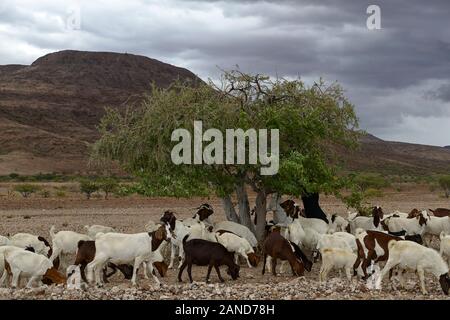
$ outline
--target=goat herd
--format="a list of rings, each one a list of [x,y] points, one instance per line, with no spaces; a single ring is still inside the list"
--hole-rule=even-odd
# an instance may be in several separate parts
[[[303,276],[305,271],[310,272],[313,264],[321,260],[319,282],[325,282],[331,270],[343,271],[350,282],[353,276],[374,281],[374,288],[381,289],[381,283],[387,274],[391,278],[395,271],[403,287],[404,283],[403,274],[408,270],[416,272],[422,293],[426,294],[424,273],[430,273],[437,278],[444,293],[448,295],[450,284],[449,270],[450,256],[450,210],[441,208],[434,210],[413,210],[409,213],[396,212],[385,214],[380,207],[373,207],[371,217],[349,212],[347,219],[336,214],[322,219],[305,217],[304,212],[293,200],[287,200],[280,204],[288,216],[284,222],[267,222],[265,239],[261,246],[249,228],[231,221],[211,222],[209,218],[214,212],[210,204],[201,204],[193,218],[179,220],[173,211],[165,211],[158,223],[151,221],[145,225],[145,232],[132,234],[117,233],[113,228],[99,225],[85,226],[86,234],[69,231],[56,231],[53,225],[50,230],[52,245],[43,237],[25,233],[19,233],[9,237],[0,236],[0,285],[16,288],[20,285],[20,279],[28,279],[26,287],[32,287],[35,282],[47,284],[66,284],[68,288],[88,288],[89,283],[101,286],[118,270],[136,286],[138,270],[141,266],[145,277],[151,274],[156,284],[160,284],[157,273],[163,278],[169,269],[174,267],[175,260],[179,260],[178,282],[182,282],[185,268],[192,283],[192,265],[207,266],[206,282],[208,282],[213,267],[221,282],[224,282],[219,266],[226,266],[226,272],[234,280],[239,277],[241,257],[249,268],[257,267],[262,257],[262,275],[267,269],[276,276],[277,262],[281,260],[280,273],[289,263],[293,276]],[[170,245],[170,264],[166,265],[162,250]],[[432,248],[433,236],[440,240],[440,252]],[[74,263],[67,262],[69,255],[77,255]],[[380,272],[374,272],[379,263],[385,263]]]

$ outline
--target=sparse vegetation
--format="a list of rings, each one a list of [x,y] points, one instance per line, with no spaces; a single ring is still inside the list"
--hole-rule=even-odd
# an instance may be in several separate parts
[[[62,190],[57,190],[59,191],[56,191],[55,195],[57,196],[55,197],[62,198],[66,197],[66,192]]]
[[[373,173],[363,173],[359,174],[354,177],[354,181],[361,189],[364,192],[369,189],[373,189],[377,190],[390,186],[389,182],[386,178],[379,174]]]
[[[450,175],[446,175],[444,176],[440,176],[438,179],[438,183],[440,187],[444,192],[446,198],[449,198],[450,196]]]
[[[113,178],[103,178],[97,182],[98,189],[104,192],[104,195],[105,199],[108,199],[109,194],[115,192],[119,185],[117,180]]]
[[[51,194],[49,190],[41,190],[43,191],[39,192],[39,195],[44,198],[49,198]]]
[[[14,191],[19,192],[24,198],[28,198],[31,194],[35,193],[40,190],[40,187],[36,185],[30,184],[20,184],[22,185],[17,185],[14,187]]]
[[[86,198],[89,200],[94,192],[96,192],[100,189],[99,188],[98,184],[94,181],[87,179],[82,179],[84,180],[80,180],[80,192],[86,195]]]

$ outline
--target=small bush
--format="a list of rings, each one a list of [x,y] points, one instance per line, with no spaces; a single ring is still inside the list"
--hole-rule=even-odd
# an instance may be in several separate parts
[[[27,198],[32,194],[40,190],[40,187],[36,185],[28,184],[22,184],[14,187],[14,191],[18,192],[25,198]]]
[[[94,192],[96,192],[100,189],[99,188],[98,184],[93,181],[86,179],[80,181],[80,192],[86,195],[86,198],[89,200]]]
[[[59,190],[55,193],[56,197],[61,198],[66,197],[66,192],[62,190]]]
[[[450,196],[450,175],[446,175],[438,178],[438,183],[440,187],[444,192],[446,198],[449,198]]]
[[[46,190],[42,190],[39,194],[41,197],[45,198],[49,198],[51,194],[50,195],[50,191]]]
[[[118,187],[119,185],[116,179],[112,178],[105,178],[96,183],[97,184],[99,189],[104,192],[105,196],[105,199],[108,199],[109,194],[114,192]]]
[[[360,174],[358,175],[354,178],[354,182],[360,187],[362,191],[365,191],[370,188],[373,189],[379,189],[387,187],[390,185],[388,181],[382,176],[378,174],[368,173],[366,174]]]
[[[371,188],[367,188],[369,189],[365,190],[364,194],[366,198],[372,198],[383,197],[384,195],[382,191],[377,189]]]

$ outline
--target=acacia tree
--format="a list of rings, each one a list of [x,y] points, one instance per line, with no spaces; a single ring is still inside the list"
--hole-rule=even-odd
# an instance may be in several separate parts
[[[222,199],[227,219],[244,224],[254,232],[260,241],[263,237],[267,211],[267,197],[275,193],[300,197],[321,192],[336,193],[347,184],[347,180],[338,176],[336,168],[332,163],[334,146],[338,145],[351,148],[357,145],[357,120],[352,106],[343,94],[343,90],[337,83],[327,86],[322,80],[312,86],[306,86],[301,80],[271,79],[265,76],[245,74],[236,69],[222,74],[221,84],[217,85],[212,82],[193,86],[177,82],[165,89],[153,87],[151,93],[139,107],[129,108],[124,114],[109,108],[99,127],[101,136],[94,146],[92,155],[95,160],[117,160],[127,172],[141,178],[143,194],[155,194],[155,190],[164,190],[174,196],[192,196],[212,189]],[[192,133],[194,120],[203,120],[203,129],[216,128],[223,132],[227,129],[279,129],[279,171],[275,176],[260,175],[261,164],[223,164],[175,165],[171,159],[171,150],[176,143],[171,141],[171,135],[174,129],[185,128]],[[248,186],[256,193],[255,205],[257,218],[256,226],[251,219]],[[237,211],[231,201],[234,195],[237,199]]]

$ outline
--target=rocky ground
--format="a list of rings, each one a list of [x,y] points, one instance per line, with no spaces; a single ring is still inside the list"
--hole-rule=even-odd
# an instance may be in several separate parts
[[[213,270],[210,284],[205,284],[206,268],[193,266],[194,284],[187,283],[187,273],[183,275],[184,283],[177,283],[178,270],[170,270],[165,278],[161,279],[162,283],[161,287],[157,287],[152,279],[146,279],[140,274],[137,287],[133,288],[128,280],[123,280],[122,274],[115,274],[104,288],[89,287],[85,290],[69,290],[62,286],[43,287],[30,289],[16,289],[0,288],[0,299],[203,299],[364,299],[450,299],[443,294],[437,281],[429,274],[426,278],[426,284],[429,294],[425,296],[421,294],[416,276],[411,272],[407,277],[408,281],[406,290],[392,288],[387,279],[383,283],[383,290],[369,290],[366,286],[366,282],[353,279],[351,284],[337,273],[331,273],[327,282],[320,284],[318,280],[319,263],[313,266],[312,272],[305,273],[305,277],[297,278],[287,272],[275,277],[271,274],[261,275],[262,265],[252,269],[242,265],[239,279],[233,282],[222,267],[222,275],[227,281],[223,284],[219,283],[217,276]],[[122,232],[142,232],[144,224],[151,219],[157,221],[165,209],[172,209],[182,218],[192,216],[193,208],[206,201],[212,204],[216,210],[213,220],[220,221],[223,216],[220,200],[215,198],[208,199],[196,198],[187,200],[162,198],[152,199],[135,198],[113,199],[107,201],[96,199],[87,201],[80,198],[54,199],[9,199],[4,197],[0,199],[0,235],[6,235],[21,232],[26,232],[49,237],[48,230],[53,223],[58,230],[71,230],[82,232],[85,224],[97,224],[110,225]],[[374,204],[379,204],[388,212],[396,209],[407,211],[415,207],[419,209],[448,206],[448,201],[425,190],[408,190],[410,191],[386,193],[384,197],[374,200]],[[331,213],[336,212],[345,215],[346,207],[333,197],[324,197],[321,202],[324,209]],[[68,264],[75,258],[69,257]],[[394,279],[394,286],[399,283]]]

